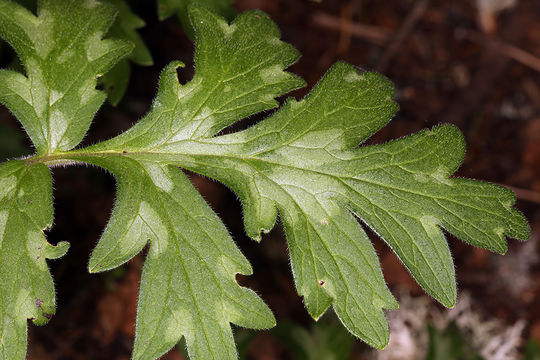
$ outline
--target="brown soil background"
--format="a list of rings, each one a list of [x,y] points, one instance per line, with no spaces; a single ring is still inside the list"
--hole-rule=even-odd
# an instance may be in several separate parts
[[[303,96],[335,61],[343,60],[365,69],[381,71],[395,83],[400,110],[390,124],[369,140],[370,144],[379,143],[445,122],[457,125],[464,133],[468,146],[466,158],[457,175],[499,183],[515,188],[518,199],[516,207],[525,213],[532,227],[532,242],[540,236],[540,1],[524,0],[497,14],[478,10],[474,1],[353,0],[349,1],[239,0],[235,6],[238,11],[257,8],[268,12],[281,29],[283,39],[297,47],[303,56],[290,70],[306,79],[310,86],[293,93],[297,98]],[[72,245],[65,258],[49,263],[57,285],[58,311],[46,327],[29,326],[29,359],[129,359],[133,338],[138,285],[144,256],[139,255],[120,270],[98,275],[89,275],[86,270],[88,256],[106,224],[114,201],[115,183],[112,177],[96,168],[54,168],[55,194],[55,226],[47,235],[52,244],[65,239]],[[509,253],[504,257],[468,246],[450,236],[449,240],[456,265],[459,289],[471,293],[480,314],[511,324],[518,319],[528,320],[523,337],[540,340],[540,264],[520,250],[525,244],[509,239]],[[241,208],[234,194],[218,183],[193,175],[192,180],[228,226],[235,240],[254,267],[254,276],[239,278],[240,283],[256,290],[269,305],[279,321],[289,320],[307,327],[311,321],[294,289],[288,262],[285,240],[279,225],[257,245],[245,236],[241,220]],[[145,19],[148,26],[140,31],[154,55],[155,66],[143,68],[135,66],[128,94],[116,109],[106,104],[99,113],[83,144],[89,144],[111,137],[126,129],[147,111],[155,94],[159,72],[169,61],[180,59],[189,65],[179,73],[183,80],[190,79],[192,71],[192,44],[175,20],[157,21],[154,2],[132,2],[133,10]],[[372,236],[381,260],[386,279],[397,295],[398,285],[414,296],[424,294],[396,258],[381,241]],[[248,359],[291,359],[289,352],[265,332],[260,332],[248,350]],[[19,127],[4,107],[0,107],[0,122],[11,128]],[[165,359],[182,359],[176,349]],[[259,116],[239,124],[237,128],[246,127]],[[354,353],[361,353],[364,345],[357,343]],[[10,55],[3,52],[2,66]],[[362,359],[362,355],[351,355],[350,359]]]

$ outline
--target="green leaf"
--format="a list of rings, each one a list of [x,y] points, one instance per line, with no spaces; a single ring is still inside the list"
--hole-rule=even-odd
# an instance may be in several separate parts
[[[118,196],[111,220],[91,258],[89,266],[92,272],[111,269],[130,259],[141,250],[150,238],[151,245],[143,272],[139,300],[134,359],[158,358],[185,336],[190,356],[195,359],[237,359],[230,323],[252,328],[269,328],[276,324],[270,311],[252,291],[238,286],[234,277],[236,273],[251,274],[251,267],[236,247],[223,225],[179,169],[151,160],[141,160],[126,147],[121,153],[126,156],[86,156],[76,158],[106,168],[118,178]],[[240,15],[230,27],[223,19],[203,8],[193,8],[192,15],[200,33],[196,56],[196,75],[186,88],[177,83],[176,69],[181,63],[173,63],[163,72],[160,90],[152,111],[136,126],[143,131],[133,129],[119,137],[140,150],[147,143],[162,142],[187,126],[195,132],[213,133],[235,122],[238,117],[278,106],[274,98],[304,84],[300,78],[282,71],[299,57],[295,49],[279,40],[279,32],[267,16],[260,12],[250,12]],[[187,112],[198,119],[198,124],[187,123],[178,114]],[[216,113],[206,114],[212,108]],[[269,71],[277,77],[270,78]],[[255,45],[259,51],[251,51]]]
[[[298,59],[297,50],[279,40],[279,31],[266,14],[254,11],[241,14],[230,24],[203,6],[191,6],[188,11],[196,34],[195,75],[186,85],[179,84],[175,70],[183,64],[174,61],[162,72],[158,94],[148,114],[128,131],[108,141],[71,152],[84,135],[95,112],[104,100],[104,94],[95,90],[95,78],[113,66],[132,48],[123,41],[101,39],[115,16],[112,7],[94,1],[42,0],[37,17],[11,1],[0,0],[0,35],[6,38],[21,57],[28,77],[12,71],[0,70],[0,99],[19,118],[39,152],[26,160],[9,162],[0,167],[0,222],[3,232],[0,244],[1,359],[24,359],[25,319],[30,318],[41,324],[54,309],[54,292],[44,259],[63,255],[68,245],[48,246],[41,231],[52,223],[50,172],[45,167],[82,161],[100,166],[113,173],[118,181],[118,196],[111,219],[88,265],[93,273],[122,265],[150,243],[141,283],[133,359],[154,359],[165,353],[184,336],[192,359],[237,359],[230,324],[263,329],[275,325],[272,313],[253,291],[237,285],[235,274],[251,274],[251,268],[219,220],[178,167],[182,167],[219,180],[235,191],[243,204],[246,232],[256,240],[275,225],[279,213],[285,229],[296,287],[311,315],[317,320],[330,305],[348,330],[374,347],[383,348],[388,340],[388,328],[383,309],[396,309],[397,303],[386,286],[376,253],[358,219],[382,237],[427,292],[448,307],[456,302],[455,273],[443,229],[471,244],[502,253],[506,250],[505,236],[526,239],[530,232],[525,218],[512,207],[516,199],[510,190],[487,183],[451,177],[463,160],[465,147],[461,133],[452,125],[443,125],[380,145],[358,146],[386,124],[396,111],[392,84],[380,74],[357,72],[353,66],[341,62],[333,66],[308,96],[301,100],[289,99],[279,110],[249,129],[222,136],[220,132],[243,118],[279,106],[275,98],[303,85],[304,81],[284,70]]]
[[[52,179],[48,169],[44,164],[26,165],[21,161],[10,161],[0,165],[0,282],[1,286],[0,299],[0,359],[25,359],[27,332],[27,319],[32,319],[35,324],[41,325],[47,323],[55,312],[55,294],[53,282],[47,266],[46,259],[53,259],[63,256],[68,250],[69,244],[63,241],[56,246],[47,243],[42,230],[51,227],[53,218],[52,197]]]
[[[249,115],[277,107],[278,103],[274,98],[304,85],[304,81],[298,77],[282,70],[295,62],[299,55],[293,47],[279,40],[279,31],[266,14],[258,11],[244,12],[230,25],[222,18],[202,7],[192,7],[191,15],[196,26],[198,40],[195,55],[196,72],[192,80],[184,86],[178,83],[176,69],[184,65],[180,62],[173,62],[162,72],[158,94],[149,113],[131,129],[115,138],[89,148],[89,151],[120,148],[126,151],[136,151],[161,145],[173,141],[178,138],[190,137],[197,138],[213,136],[224,128]]]
[[[334,316],[330,317],[326,316],[314,324],[310,332],[304,328],[295,323],[281,322],[269,332],[292,352],[294,360],[336,360],[347,359],[352,347],[354,343],[354,339]]]
[[[108,0],[106,1],[114,5],[118,11],[118,15],[116,19],[108,33],[108,36],[118,39],[123,39],[129,41],[134,45],[134,49],[129,56],[129,60],[140,66],[149,66],[153,65],[153,60],[149,50],[141,37],[136,30],[145,26],[145,22],[135,14],[131,10],[124,0]],[[107,94],[109,102],[115,107],[123,97],[128,87],[131,71],[131,64],[127,59],[123,59],[103,76],[99,80]]]
[[[129,59],[136,64],[143,66],[149,66],[153,65],[153,60],[149,50],[141,37],[136,30],[146,26],[144,20],[132,12],[125,0],[106,0],[106,2],[113,4],[117,10],[118,14],[107,35],[116,39],[122,39],[127,40],[134,45],[133,51],[129,54]]]
[[[0,70],[0,99],[15,115],[24,127],[39,154],[70,150],[80,142],[88,129],[92,119],[105,99],[105,93],[95,90],[96,78],[107,72],[113,65],[130,52],[133,46],[125,41],[102,39],[113,20],[116,12],[112,6],[90,0],[82,1],[73,1],[43,0],[39,4],[37,17],[21,6],[8,0],[0,0],[0,35],[12,45],[23,63],[27,76],[13,71]]]
[[[462,334],[456,324],[452,322],[443,331],[439,331],[437,328],[430,324],[427,327],[429,338],[428,350],[426,355],[425,360],[459,360],[464,358],[465,349],[465,342]]]
[[[464,142],[461,134],[454,126],[444,125],[381,145],[356,147],[388,122],[397,107],[393,100],[393,85],[382,76],[374,73],[358,73],[354,67],[343,63],[335,64],[306,98],[299,101],[290,98],[278,112],[256,125],[238,133],[215,137],[220,130],[274,102],[267,89],[286,83],[291,88],[296,80],[281,70],[295,58],[277,51],[273,46],[277,41],[268,29],[243,31],[241,24],[262,24],[263,15],[256,13],[242,14],[230,27],[202,7],[192,9],[192,21],[197,30],[196,73],[192,81],[183,86],[178,83],[174,69],[179,64],[172,64],[163,72],[159,93],[150,113],[127,132],[87,151],[124,152],[126,156],[163,165],[172,164],[218,179],[237,192],[243,204],[246,232],[255,239],[260,239],[260,231],[269,231],[274,225],[279,211],[286,232],[296,285],[311,315],[317,320],[331,304],[346,327],[354,334],[374,347],[383,348],[388,340],[388,326],[382,309],[396,309],[397,304],[386,286],[374,249],[355,216],[379,234],[397,254],[421,286],[444,305],[451,307],[457,301],[454,268],[442,228],[469,243],[503,253],[507,247],[504,235],[524,239],[529,237],[529,228],[523,216],[511,207],[516,199],[511,191],[488,183],[449,177],[458,167],[464,158]],[[254,40],[244,34],[256,34]],[[277,57],[279,65],[271,64]]]
[[[234,2],[234,0],[158,0],[158,16],[161,21],[168,18],[175,14],[177,14],[188,36],[193,39],[195,34],[194,29],[189,17],[188,10],[190,5],[195,4],[203,6],[228,19],[232,19],[236,14],[231,6]]]
[[[131,74],[131,63],[127,60],[123,59],[117,64],[109,71],[103,76],[99,80],[99,82],[103,88],[104,92],[106,90],[108,102],[114,106],[116,106],[121,101],[128,87]]]
[[[535,339],[530,339],[527,343],[525,349],[524,360],[539,360],[540,358],[540,347],[538,343]]]
[[[118,181],[117,204],[108,225],[88,264],[90,272],[103,271],[119,266],[140,252],[150,239],[150,245],[142,275],[138,307],[136,336],[132,359],[156,359],[168,351],[184,336],[192,359],[237,359],[230,322],[246,327],[261,329],[274,327],[275,320],[270,310],[253,291],[239,286],[235,280],[235,275],[239,273],[248,275],[252,273],[251,266],[236,247],[224,226],[180,169],[170,166],[135,160],[128,157],[83,159],[106,168],[114,174]]]
[[[26,155],[30,155],[30,149],[27,148],[24,143],[24,135],[20,131],[0,122],[0,163],[12,158],[20,157]]]

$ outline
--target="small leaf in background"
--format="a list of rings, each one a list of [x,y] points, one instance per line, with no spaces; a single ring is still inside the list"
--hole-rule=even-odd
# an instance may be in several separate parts
[[[112,69],[99,79],[99,84],[102,86],[103,90],[107,92],[108,96],[108,100],[111,105],[116,106],[122,99],[126,91],[129,84],[131,73],[131,65],[129,61],[124,59],[114,66]]]
[[[467,342],[465,336],[460,331],[456,324],[451,322],[444,331],[440,331],[430,324],[428,324],[429,345],[427,354],[425,360],[481,360],[481,357],[473,351],[471,347]]]
[[[37,16],[17,3],[0,0],[0,36],[14,48],[24,66],[25,74],[10,70],[0,70],[0,101],[17,117],[32,141],[38,153],[42,155],[61,150],[68,150],[77,145],[85,134],[95,113],[104,101],[105,94],[95,90],[96,77],[110,68],[131,50],[132,46],[127,42],[101,39],[114,18],[115,10],[109,5],[76,1],[43,0],[39,4]],[[52,191],[52,178],[47,166],[39,162],[13,160],[0,164],[0,359],[12,360],[25,358],[27,343],[27,320],[32,319],[35,324],[45,324],[55,312],[55,293],[52,279],[45,260],[64,256],[69,246],[65,241],[53,246],[46,241],[43,230],[51,227],[53,222]],[[9,146],[7,157],[17,156],[19,136],[14,136],[2,146]],[[3,129],[2,136],[10,136],[9,130]]]
[[[535,339],[530,339],[527,343],[525,350],[525,354],[523,360],[540,360],[540,347],[538,343]]]
[[[350,352],[354,343],[354,338],[341,324],[334,314],[328,314],[312,325],[310,332],[298,324],[287,322],[280,322],[275,328],[271,330],[271,334],[277,339],[292,353],[295,360],[339,360],[346,359]]]
[[[31,154],[31,150],[25,145],[23,133],[19,130],[2,123],[0,123],[0,162],[3,162],[9,159],[19,158],[19,157]]]
[[[127,40],[135,45],[132,51],[128,56],[131,61],[138,65],[145,66],[149,66],[153,65],[153,60],[148,48],[147,47],[142,38],[136,30],[146,26],[145,21],[132,12],[125,0],[105,0],[114,5],[118,12],[115,20],[108,33],[108,37]]]
[[[232,7],[234,0],[158,0],[158,16],[161,21],[177,14],[186,32],[191,39],[193,39],[195,34],[193,27],[188,14],[188,9],[189,5],[194,4],[201,5],[230,20],[234,17],[236,13]]]
[[[109,31],[108,36],[113,38],[124,39],[134,44],[134,48],[128,59],[124,59],[99,79],[100,83],[108,94],[108,100],[114,107],[121,101],[128,87],[131,73],[131,62],[141,66],[149,66],[153,65],[153,60],[149,50],[141,37],[136,30],[145,26],[145,22],[138,16],[131,11],[127,3],[123,0],[106,0],[115,6],[118,11],[115,21]]]

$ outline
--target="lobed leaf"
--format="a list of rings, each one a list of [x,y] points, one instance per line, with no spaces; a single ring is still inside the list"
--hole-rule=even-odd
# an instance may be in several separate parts
[[[516,199],[510,190],[484,182],[451,177],[463,160],[465,148],[462,134],[452,125],[442,125],[380,145],[358,146],[386,124],[396,111],[392,84],[380,74],[359,72],[346,63],[335,64],[303,100],[290,99],[274,114],[246,130],[222,136],[219,132],[247,116],[279,106],[275,98],[303,85],[303,80],[283,70],[299,58],[296,50],[279,39],[279,30],[264,13],[254,11],[241,14],[230,24],[204,6],[190,6],[188,11],[196,38],[194,79],[184,85],[178,82],[176,71],[183,63],[174,61],[162,72],[158,94],[148,114],[129,130],[112,139],[81,150],[67,152],[80,142],[105,95],[95,89],[96,79],[132,49],[125,41],[101,40],[114,18],[114,8],[95,1],[41,0],[37,16],[8,0],[0,0],[0,34],[12,44],[25,66],[27,76],[12,71],[0,70],[0,99],[19,118],[37,149],[38,155],[24,161],[11,161],[0,166],[0,277],[0,355],[2,359],[24,359],[27,317],[42,324],[54,310],[54,289],[44,259],[64,255],[68,244],[49,245],[41,232],[52,224],[51,176],[45,165],[81,160],[110,170],[118,180],[118,196],[110,221],[88,264],[91,273],[111,269],[131,259],[150,242],[140,288],[134,359],[152,359],[161,356],[184,336],[192,359],[237,359],[230,323],[253,328],[267,328],[276,324],[270,311],[254,291],[238,286],[234,275],[253,271],[224,227],[178,166],[221,180],[238,194],[243,206],[246,232],[256,240],[275,225],[279,213],[285,229],[296,287],[311,315],[317,319],[331,306],[348,330],[374,347],[384,348],[388,340],[388,328],[383,309],[396,309],[397,303],[386,286],[376,253],[358,219],[382,237],[427,292],[448,307],[456,302],[455,273],[443,229],[471,244],[502,253],[506,250],[505,236],[527,239],[530,231],[523,215],[511,207]],[[161,2],[186,8],[189,1],[169,0]],[[123,30],[131,34],[133,23]]]
[[[139,159],[138,155],[147,146],[155,146],[187,133],[197,136],[216,133],[245,115],[278,106],[274,98],[303,84],[302,79],[281,70],[296,60],[298,54],[292,47],[281,42],[276,26],[262,12],[249,12],[241,15],[230,25],[207,9],[197,7],[191,10],[193,22],[198,30],[198,45],[195,57],[196,73],[192,81],[184,87],[177,82],[176,67],[183,65],[178,62],[169,65],[162,75],[160,91],[150,113],[133,128],[117,138],[81,151],[75,158],[104,167],[113,173],[118,181],[118,197],[111,219],[90,260],[90,271],[103,271],[120,265],[142,250],[149,239],[151,244],[144,267],[139,300],[135,346],[133,355],[135,359],[158,358],[185,336],[190,356],[195,359],[236,359],[237,355],[229,323],[252,328],[268,328],[276,325],[272,313],[252,291],[238,286],[234,277],[236,273],[251,274],[251,267],[235,246],[224,226],[192,186],[181,170],[158,161]],[[106,156],[115,143],[123,143],[120,156]],[[179,114],[186,114],[190,119],[179,118]]]
[[[250,264],[240,252],[224,226],[180,169],[170,166],[137,160],[129,157],[109,158],[89,158],[84,160],[101,166],[114,173],[118,181],[118,192],[117,203],[110,221],[90,260],[89,267],[90,272],[102,271],[117,267],[141,251],[150,239],[150,244],[143,271],[138,305],[136,335],[132,359],[156,359],[168,351],[185,335],[189,353],[192,359],[237,359],[230,322],[249,328],[264,329],[275,326],[275,320],[270,310],[254,292],[237,284],[235,278],[236,273],[250,275],[252,271]]]
[[[46,259],[55,259],[64,255],[70,247],[68,243],[62,242],[55,246],[48,243],[43,234],[43,230],[51,226],[53,218],[52,195],[52,179],[48,169],[44,164],[26,165],[23,161],[14,160],[0,164],[0,282],[1,286],[0,299],[0,359],[25,359],[27,339],[27,319],[31,319],[35,324],[42,325],[48,322],[55,312],[55,294],[53,281],[46,263]]]
[[[244,12],[229,26],[223,19],[202,7],[192,7],[191,15],[197,31],[197,45],[195,53],[195,75],[189,83],[181,85],[178,80],[175,69],[184,65],[180,62],[172,62],[162,73],[159,90],[150,112],[129,130],[115,138],[88,148],[88,152],[119,148],[125,151],[137,151],[154,148],[177,139],[210,137],[241,119],[255,113],[277,107],[276,97],[304,85],[304,81],[295,75],[282,71],[298,59],[298,52],[291,46],[279,40],[279,32],[276,26],[264,13],[257,11]]]
[[[511,191],[483,182],[448,177],[458,168],[464,157],[464,143],[460,132],[448,124],[382,145],[356,147],[386,124],[397,109],[393,96],[393,85],[381,75],[373,73],[358,73],[354,67],[343,63],[334,65],[307,97],[299,102],[291,98],[275,114],[246,130],[228,135],[215,136],[223,128],[260,109],[246,99],[270,99],[268,95],[256,94],[270,80],[295,80],[280,70],[287,64],[254,66],[249,57],[266,51],[256,48],[276,41],[262,36],[243,54],[228,54],[228,40],[240,42],[234,49],[246,49],[243,38],[236,36],[242,22],[257,23],[259,14],[242,15],[229,26],[202,8],[193,8],[192,18],[197,30],[196,74],[193,80],[185,85],[178,84],[173,63],[163,71],[158,95],[150,113],[127,132],[89,150],[123,152],[123,156],[162,165],[177,165],[219,180],[234,190],[243,202],[246,231],[255,239],[274,226],[279,211],[286,232],[296,286],[311,315],[317,320],[331,304],[336,313],[351,332],[374,347],[383,348],[388,340],[388,326],[382,309],[396,309],[397,304],[386,286],[374,249],[355,216],[380,235],[396,253],[421,286],[442,304],[452,307],[457,299],[453,262],[442,229],[474,245],[502,253],[506,248],[505,235],[525,239],[530,235],[524,216],[512,208],[515,199]],[[226,91],[240,76],[245,90],[231,94]],[[206,36],[211,33],[218,34],[224,43]],[[257,82],[244,77],[258,75]]]
[[[448,178],[464,159],[464,143],[460,133],[454,126],[444,125],[381,145],[354,148],[384,124],[396,107],[391,100],[392,85],[380,75],[370,73],[358,74],[351,65],[337,64],[325,76],[315,89],[303,101],[290,100],[273,116],[242,132],[198,141],[179,139],[154,149],[165,163],[173,163],[218,179],[232,188],[240,197],[244,205],[246,230],[254,238],[259,238],[259,232],[273,227],[278,208],[286,231],[298,291],[303,296],[309,311],[317,319],[332,302],[337,315],[353,333],[374,346],[381,347],[386,343],[386,326],[379,321],[383,313],[376,309],[395,307],[393,300],[383,287],[378,265],[372,264],[376,256],[367,244],[367,237],[353,219],[354,214],[381,236],[392,248],[422,287],[445,306],[454,306],[456,299],[455,276],[451,256],[440,227],[473,245],[503,253],[506,249],[505,235],[521,239],[528,239],[529,228],[522,214],[512,208],[515,198],[511,191],[498,186],[473,180]],[[376,318],[369,318],[369,314],[378,314]]]
[[[26,71],[26,76],[14,71],[0,70],[0,82],[5,85],[0,88],[0,101],[8,107],[22,124],[33,143],[39,155],[72,149],[80,142],[87,131],[94,116],[106,97],[104,93],[95,89],[96,78],[105,73],[132,50],[133,46],[129,43],[119,40],[102,39],[114,19],[116,11],[112,6],[91,0],[73,1],[41,0],[38,5],[38,15],[36,16],[23,7],[9,0],[0,0],[0,36],[11,44],[19,56]]]
[[[131,10],[125,0],[105,0],[117,9],[118,14],[107,35],[116,39],[122,39],[127,40],[134,45],[133,51],[129,55],[129,59],[136,64],[143,66],[149,66],[153,65],[153,60],[149,50],[142,38],[136,30],[146,26],[144,20],[134,13]]]

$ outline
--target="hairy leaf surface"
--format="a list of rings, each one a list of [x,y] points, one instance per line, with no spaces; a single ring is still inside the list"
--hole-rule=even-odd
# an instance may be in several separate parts
[[[53,282],[46,263],[46,259],[54,259],[62,256],[67,252],[69,245],[65,241],[54,247],[46,241],[42,231],[52,225],[53,216],[52,197],[52,180],[48,168],[42,164],[27,166],[21,161],[13,160],[0,165],[0,282],[1,286],[0,297],[0,359],[25,359],[27,336],[27,320],[32,319],[34,323],[41,325],[47,323],[55,312],[55,294]]]
[[[97,77],[104,74],[122,57],[128,54],[134,46],[129,43],[119,40],[101,39],[112,23],[116,12],[113,6],[89,0],[81,1],[69,1],[43,0],[39,2],[37,16],[18,4],[7,0],[0,0],[0,36],[11,44],[20,58],[26,71],[26,76],[17,72],[6,70],[0,70],[0,101],[12,111],[24,127],[39,154],[70,150],[80,142],[87,131],[95,114],[107,96],[95,88]]]
[[[185,132],[195,134],[212,134],[250,114],[278,106],[274,98],[304,84],[303,80],[282,70],[298,58],[296,50],[279,40],[279,32],[267,16],[260,12],[250,12],[240,15],[230,27],[222,18],[203,8],[194,8],[191,12],[199,40],[195,58],[197,71],[192,81],[184,87],[177,82],[176,67],[183,65],[177,61],[166,68],[161,80],[161,87],[151,112],[132,129],[106,144],[93,146],[94,156],[74,158],[105,167],[118,178],[118,197],[112,218],[90,260],[90,271],[100,271],[116,267],[135,256],[149,240],[151,244],[144,269],[140,292],[134,353],[134,359],[157,358],[170,349],[184,336],[192,359],[237,359],[230,323],[252,328],[270,328],[276,323],[269,309],[252,291],[238,286],[234,277],[236,273],[251,274],[251,267],[236,247],[225,228],[180,170],[159,161],[139,159],[137,153],[147,147],[143,144],[159,145],[174,137],[183,137]],[[109,157],[98,149],[114,149],[113,143],[132,144],[121,149],[121,156]],[[87,148],[80,153],[89,154]]]
[[[117,203],[110,222],[92,255],[89,265],[90,272],[107,270],[118,266],[135,256],[151,240],[143,271],[139,297],[135,345],[133,359],[155,359],[170,350],[184,334],[190,355],[193,359],[233,359],[237,358],[230,322],[249,328],[264,329],[275,326],[275,320],[270,310],[253,291],[241,287],[236,283],[235,275],[239,273],[248,275],[252,273],[251,265],[240,252],[222,223],[180,169],[171,166],[136,160],[129,157],[86,159],[111,171],[118,178],[118,192]]]
[[[456,299],[456,287],[453,263],[442,229],[471,244],[502,253],[506,248],[505,235],[523,239],[528,237],[529,229],[523,216],[512,208],[515,199],[511,191],[483,182],[448,177],[460,166],[464,156],[464,143],[460,132],[448,124],[382,145],[356,147],[388,122],[398,107],[393,100],[393,85],[382,76],[374,73],[358,73],[354,67],[343,63],[335,64],[306,98],[299,101],[290,98],[278,112],[247,130],[223,136],[214,136],[223,128],[254,112],[253,101],[272,98],[256,93],[278,80],[291,78],[276,65],[254,66],[241,54],[227,55],[228,46],[210,47],[217,41],[204,37],[211,29],[226,41],[242,41],[239,23],[245,18],[257,23],[259,14],[243,15],[229,27],[220,21],[220,26],[210,26],[213,15],[199,8],[192,13],[198,36],[196,58],[196,75],[192,81],[184,85],[178,83],[174,68],[179,64],[171,64],[163,73],[158,96],[150,113],[129,131],[91,150],[123,151],[125,156],[162,165],[174,164],[217,179],[226,184],[238,194],[243,203],[246,230],[251,237],[259,240],[261,231],[269,231],[274,225],[279,211],[287,236],[296,286],[312,316],[318,319],[330,305],[351,332],[373,346],[383,348],[388,340],[388,327],[382,309],[395,309],[398,305],[387,288],[374,249],[355,216],[380,235],[396,253],[418,282],[427,292],[446,306],[454,306]],[[240,95],[227,93],[238,88],[230,82],[246,74],[257,76],[257,83],[242,78],[242,84],[250,84]],[[258,47],[276,41],[262,37],[245,52],[252,54],[262,52]]]

